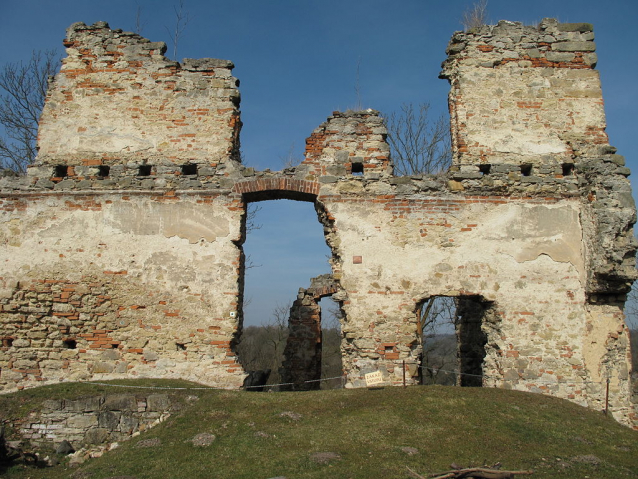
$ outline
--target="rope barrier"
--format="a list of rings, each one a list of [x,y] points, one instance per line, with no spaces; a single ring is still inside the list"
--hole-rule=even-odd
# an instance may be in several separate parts
[[[558,379],[554,381],[540,378],[534,379],[521,379],[519,380],[528,382],[559,385],[560,384],[585,385],[590,384],[603,384],[602,382],[588,381],[580,381],[566,380],[562,381]],[[463,373],[457,370],[448,370],[437,368],[433,368],[425,366],[418,366],[424,370],[429,370],[434,373],[439,372],[443,372],[453,374],[459,376],[466,376],[483,378],[497,380],[503,380],[503,377],[499,376],[482,375],[467,373]]]
[[[112,384],[100,382],[83,381],[84,384],[93,384],[108,387],[114,387],[138,389],[167,390],[236,390],[235,388],[205,387],[180,387],[158,386],[146,386],[132,385]],[[588,381],[558,380],[551,380],[539,378],[531,379],[520,379],[519,382],[523,382],[538,384],[575,386],[580,385],[597,385],[604,386],[603,382]],[[481,374],[464,373],[457,370],[450,370],[425,366],[419,366],[419,368],[425,371],[430,371],[433,373],[442,373],[451,374],[457,376],[464,376],[502,381],[504,377]],[[298,383],[290,382],[285,383],[269,384],[243,387],[243,389],[269,388],[273,388],[285,386],[294,386]],[[345,376],[335,376],[333,377],[302,381],[306,384],[342,379],[341,388],[348,377]],[[437,380],[433,376],[432,380]]]

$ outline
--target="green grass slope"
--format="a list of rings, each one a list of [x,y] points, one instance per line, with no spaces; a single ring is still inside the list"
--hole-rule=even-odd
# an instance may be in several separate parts
[[[555,398],[506,390],[431,386],[425,387],[343,390],[285,393],[251,393],[240,391],[199,390],[183,392],[200,398],[169,420],[97,459],[92,459],[74,470],[63,465],[41,470],[14,467],[4,473],[10,478],[107,478],[120,476],[130,478],[287,478],[409,478],[407,466],[422,475],[447,470],[452,462],[464,467],[500,463],[508,470],[534,470],[533,478],[609,478],[638,477],[638,433],[620,425],[601,414]],[[60,395],[90,395],[105,392],[103,387],[87,384],[78,386],[60,385],[0,397],[0,418],[26,413],[43,399]],[[199,433],[212,433],[216,439],[208,446],[195,446],[190,440]],[[142,441],[154,438],[156,445],[144,447]],[[121,389],[109,389],[113,393],[122,393]]]

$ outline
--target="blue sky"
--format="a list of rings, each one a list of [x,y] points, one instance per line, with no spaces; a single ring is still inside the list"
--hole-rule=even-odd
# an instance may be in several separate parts
[[[236,66],[234,75],[241,80],[243,130],[241,140],[245,164],[261,169],[280,170],[291,148],[298,159],[302,155],[305,138],[334,111],[357,107],[356,88],[358,66],[361,107],[390,112],[407,102],[430,102],[437,115],[447,113],[448,83],[437,78],[448,41],[454,31],[461,29],[460,17],[471,0],[189,0],[183,1],[191,19],[179,44],[178,59],[210,57],[232,60]],[[634,115],[638,110],[638,55],[635,42],[638,2],[634,0],[537,0],[531,3],[515,0],[488,0],[488,18],[491,24],[503,19],[533,24],[548,16],[563,22],[587,22],[594,23],[610,140],[627,159],[628,166],[634,169],[638,156],[631,143],[638,132]],[[245,249],[259,267],[247,271],[247,296],[252,299],[246,313],[249,325],[267,320],[274,306],[293,300],[299,287],[308,285],[309,278],[329,271],[325,256],[329,254],[312,204],[283,201],[262,203],[257,221],[264,226],[250,235]],[[66,27],[75,22],[107,21],[111,27],[134,31],[138,6],[143,26],[142,35],[154,41],[171,41],[165,28],[174,26],[174,9],[180,0],[112,0],[106,1],[0,0],[0,64],[28,59],[33,50],[56,49],[62,54]]]

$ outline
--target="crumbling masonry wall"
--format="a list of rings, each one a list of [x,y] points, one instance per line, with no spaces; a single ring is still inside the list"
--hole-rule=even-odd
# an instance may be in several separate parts
[[[48,95],[39,136],[40,155],[26,177],[0,179],[0,387],[6,391],[54,381],[144,377],[180,377],[219,387],[239,388],[245,375],[233,350],[242,329],[244,211],[249,202],[280,198],[313,202],[332,253],[333,295],[344,313],[342,351],[347,388],[363,386],[366,372],[381,371],[387,382],[400,384],[405,361],[410,383],[417,381],[421,350],[416,310],[428,297],[449,296],[482,305],[468,314],[467,351],[473,351],[471,371],[479,371],[481,385],[547,393],[598,409],[604,406],[604,382],[610,378],[610,410],[623,423],[636,425],[635,411],[630,401],[628,332],[621,315],[626,293],[635,277],[633,226],[635,211],[624,161],[607,142],[591,25],[544,20],[537,28],[509,22],[453,35],[441,75],[451,83],[450,104],[454,159],[447,175],[394,177],[382,120],[376,111],[335,112],[308,138],[305,161],[281,172],[257,172],[238,163],[239,98],[228,62],[213,60],[170,62],[161,55],[163,46],[101,24],[74,24],[66,34],[68,56]]]

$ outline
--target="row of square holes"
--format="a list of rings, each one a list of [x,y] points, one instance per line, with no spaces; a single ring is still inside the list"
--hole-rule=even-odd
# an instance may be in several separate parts
[[[574,169],[574,163],[565,163],[561,165],[562,169],[562,176],[572,176]],[[533,165],[529,164],[525,164],[520,166],[520,171],[522,176],[531,176],[533,168]],[[484,175],[490,174],[491,166],[490,164],[483,164],[479,166],[479,171]]]
[[[198,166],[195,164],[185,164],[181,166],[181,175],[198,175]],[[65,165],[57,165],[54,170],[53,177],[60,178],[68,177],[69,166]],[[138,168],[138,176],[150,176],[152,172],[152,165],[140,165]],[[104,178],[109,176],[110,172],[110,166],[104,165],[100,165],[98,168],[98,177]]]
[[[72,339],[67,339],[63,341],[65,348],[70,349],[75,349],[77,348],[77,344],[76,340]],[[12,347],[13,343],[13,338],[2,338],[2,339],[1,343],[2,347],[8,348]]]
[[[195,164],[185,164],[181,166],[181,175],[197,175],[199,167]],[[68,165],[59,165],[55,167],[54,176],[60,178],[68,176]],[[364,168],[362,163],[352,163],[351,168],[351,174],[357,176],[363,175]],[[138,176],[150,176],[152,172],[152,165],[140,165],[138,168]],[[565,162],[562,166],[562,172],[563,176],[572,176],[575,164]],[[106,165],[100,165],[98,168],[98,177],[108,177],[110,172],[110,167]],[[530,176],[532,172],[532,164],[520,165],[520,171],[523,176]],[[486,175],[490,173],[491,165],[489,164],[479,165],[479,170],[482,174]]]

